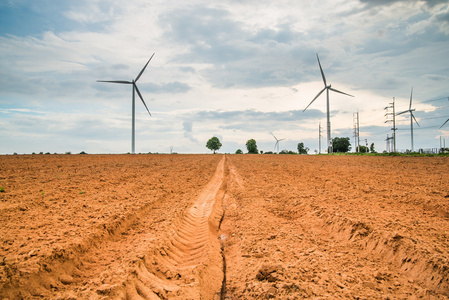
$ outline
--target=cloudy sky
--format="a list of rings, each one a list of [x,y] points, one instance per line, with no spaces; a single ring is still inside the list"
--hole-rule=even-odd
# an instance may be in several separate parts
[[[449,117],[449,5],[446,0],[327,0],[321,1],[289,0],[224,0],[219,2],[199,0],[184,1],[148,0],[0,0],[0,154],[51,152],[125,153],[131,151],[131,116],[132,94],[131,85],[100,83],[96,80],[134,80],[153,53],[154,57],[137,83],[152,116],[148,114],[140,99],[136,97],[136,152],[169,152],[171,148],[177,153],[210,153],[205,146],[208,139],[217,135],[223,144],[221,152],[233,153],[239,148],[246,152],[245,142],[249,139],[256,139],[259,150],[273,151],[275,142],[271,131],[281,140],[280,149],[296,150],[298,142],[302,142],[313,152],[319,148],[319,126],[321,122],[321,152],[326,150],[326,96],[324,92],[304,113],[305,108],[324,86],[317,60],[317,52],[327,81],[334,88],[355,97],[330,92],[332,137],[350,137],[354,146],[354,115],[359,112],[361,145],[374,143],[377,151],[385,151],[387,134],[391,136],[392,124],[387,122],[385,107],[395,99],[397,113],[409,109],[412,86],[414,115],[420,126],[414,124],[414,148],[439,148],[441,138],[449,146],[449,121],[442,129],[438,129]],[[397,115],[397,149],[410,149],[410,114]]]

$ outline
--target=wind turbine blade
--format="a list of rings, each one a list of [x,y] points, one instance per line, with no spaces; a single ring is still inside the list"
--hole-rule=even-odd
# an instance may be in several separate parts
[[[412,102],[413,87],[412,86],[411,92],[410,101],[409,110],[411,110]]]
[[[153,54],[148,61],[141,71],[138,75],[135,80],[136,83],[141,76],[145,70],[147,66],[153,57],[155,53],[153,53]]]
[[[410,111],[411,110],[405,110],[407,111],[403,111],[401,112],[396,114],[396,115],[400,115]]]
[[[141,94],[136,84],[133,84],[134,87],[138,94],[140,98],[147,110],[150,116],[151,116],[151,114]]]
[[[286,139],[280,139],[277,141],[281,141]]]
[[[354,97],[354,96],[340,91],[335,89],[331,87],[329,89],[335,92],[343,94],[349,96]]]
[[[275,135],[271,132],[271,133],[276,140],[277,142],[278,140]]]
[[[97,82],[101,82],[112,83],[129,84],[133,84],[132,83],[131,81],[111,81],[97,80]]]
[[[309,104],[303,111],[303,112],[317,99],[326,89],[326,87],[322,89]]]
[[[449,122],[449,119],[447,119],[440,127],[439,129],[441,129],[445,124]]]
[[[317,55],[317,59],[319,64],[320,70],[325,87],[326,85],[327,87],[327,85],[324,73],[322,68],[320,62],[318,54],[315,55]]]
[[[410,111],[411,116],[419,127],[420,127],[420,126],[415,117],[413,113],[411,112]]]

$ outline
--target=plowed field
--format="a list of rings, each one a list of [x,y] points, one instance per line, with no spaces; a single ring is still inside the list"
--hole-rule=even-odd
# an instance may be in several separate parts
[[[16,155],[0,157],[0,252],[0,299],[287,299],[310,298],[391,299],[446,299],[449,295],[449,159],[436,157],[387,157],[256,155]]]

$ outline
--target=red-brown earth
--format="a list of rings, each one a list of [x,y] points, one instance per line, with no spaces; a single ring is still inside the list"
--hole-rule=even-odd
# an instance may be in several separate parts
[[[0,221],[0,299],[292,299],[305,298],[396,299],[447,299],[449,295],[449,159],[441,157],[302,156],[281,155],[0,155]]]

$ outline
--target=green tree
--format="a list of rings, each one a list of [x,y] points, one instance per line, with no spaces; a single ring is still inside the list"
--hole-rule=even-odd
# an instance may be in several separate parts
[[[361,153],[365,153],[369,152],[369,149],[365,146],[361,146],[357,147],[358,151],[356,152]]]
[[[345,153],[349,151],[351,149],[350,145],[350,138],[346,137],[341,138],[339,137],[335,137],[337,138],[333,138],[332,141],[333,152],[340,152]]]
[[[372,153],[376,153],[374,145],[374,143],[371,143],[370,148],[370,152]]]
[[[249,154],[258,154],[258,151],[256,141],[253,139],[251,139],[246,142],[246,146]]]
[[[306,153],[310,150],[309,149],[308,147],[304,147],[304,143],[303,142],[299,142],[301,143],[298,143],[297,147],[299,155],[300,154],[308,154]]]
[[[216,137],[211,137],[213,138],[209,139],[206,145],[206,146],[208,149],[213,150],[214,155],[215,153],[215,151],[220,149],[222,145],[218,138]]]
[[[282,150],[279,154],[298,154],[296,153],[295,152],[290,150],[284,150],[286,149]]]
[[[235,153],[236,154],[243,154],[243,151],[241,149],[237,149]]]

